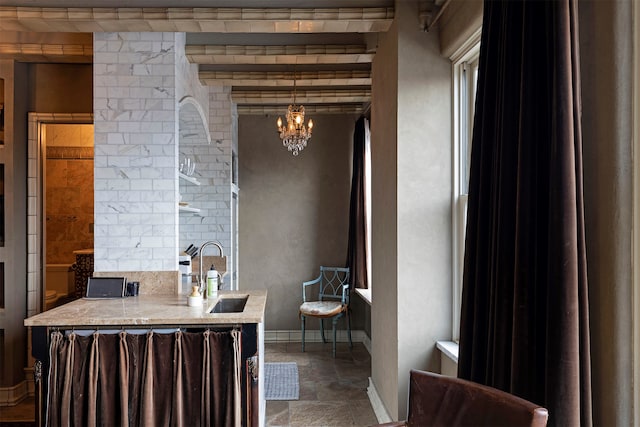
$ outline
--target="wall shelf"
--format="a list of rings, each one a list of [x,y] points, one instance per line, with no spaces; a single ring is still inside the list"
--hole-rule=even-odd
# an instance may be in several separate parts
[[[201,209],[192,207],[187,206],[179,205],[179,213],[190,214],[199,214]],[[179,173],[179,178],[193,185],[199,186],[201,184],[200,183],[196,178],[188,176],[180,172]]]
[[[196,214],[200,213],[200,209],[187,206],[180,206],[179,204],[179,213],[189,213]]]
[[[188,182],[194,185],[200,186],[200,183],[196,178],[188,176],[180,172],[179,173],[179,178]]]

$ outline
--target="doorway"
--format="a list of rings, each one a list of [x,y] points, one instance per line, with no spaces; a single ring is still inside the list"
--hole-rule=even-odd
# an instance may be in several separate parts
[[[74,252],[93,248],[93,152],[94,148],[93,133],[93,119],[91,114],[53,114],[29,113],[29,144],[28,235],[28,270],[29,290],[35,290],[35,296],[28,298],[28,313],[33,315],[72,299],[74,295],[73,273],[71,266],[75,260]]]

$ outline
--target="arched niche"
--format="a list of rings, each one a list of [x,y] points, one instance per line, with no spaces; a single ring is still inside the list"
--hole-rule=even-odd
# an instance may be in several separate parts
[[[179,112],[179,147],[186,146],[210,144],[211,142],[207,118],[200,104],[192,96],[186,96],[178,102]]]

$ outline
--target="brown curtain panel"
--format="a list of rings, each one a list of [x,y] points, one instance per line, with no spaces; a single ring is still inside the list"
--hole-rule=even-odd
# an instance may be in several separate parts
[[[577,0],[537,1],[505,1],[485,1],[472,151],[463,287],[458,373],[460,377],[505,390],[546,407],[550,413],[549,424],[559,426],[591,426],[590,350],[583,204],[577,11]]]
[[[367,277],[366,207],[365,202],[365,182],[366,130],[367,122],[365,118],[361,117],[356,123],[354,132],[353,145],[352,180],[351,187],[348,242],[347,259],[346,267],[350,268],[351,284],[351,288],[368,288]]]
[[[93,426],[97,425],[146,426],[235,426],[234,339],[230,331],[179,332],[164,334],[151,332],[142,335],[123,332],[116,334],[95,334],[83,337],[73,333],[66,336],[58,331],[51,334],[47,426]]]

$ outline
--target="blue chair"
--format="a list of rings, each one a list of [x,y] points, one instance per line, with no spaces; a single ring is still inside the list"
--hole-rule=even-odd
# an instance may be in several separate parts
[[[322,339],[326,344],[324,332],[324,326],[323,322],[325,318],[331,318],[333,327],[333,355],[335,358],[336,352],[336,326],[337,322],[341,317],[345,316],[347,320],[347,326],[349,343],[350,349],[352,345],[349,311],[349,283],[350,273],[349,268],[333,267],[320,266],[320,275],[314,280],[303,282],[302,287],[303,302],[299,310],[301,320],[302,334],[302,351],[305,352],[305,321],[307,317],[314,317],[320,319],[320,327]],[[308,294],[310,295],[316,286],[318,290],[318,299],[309,299]]]

